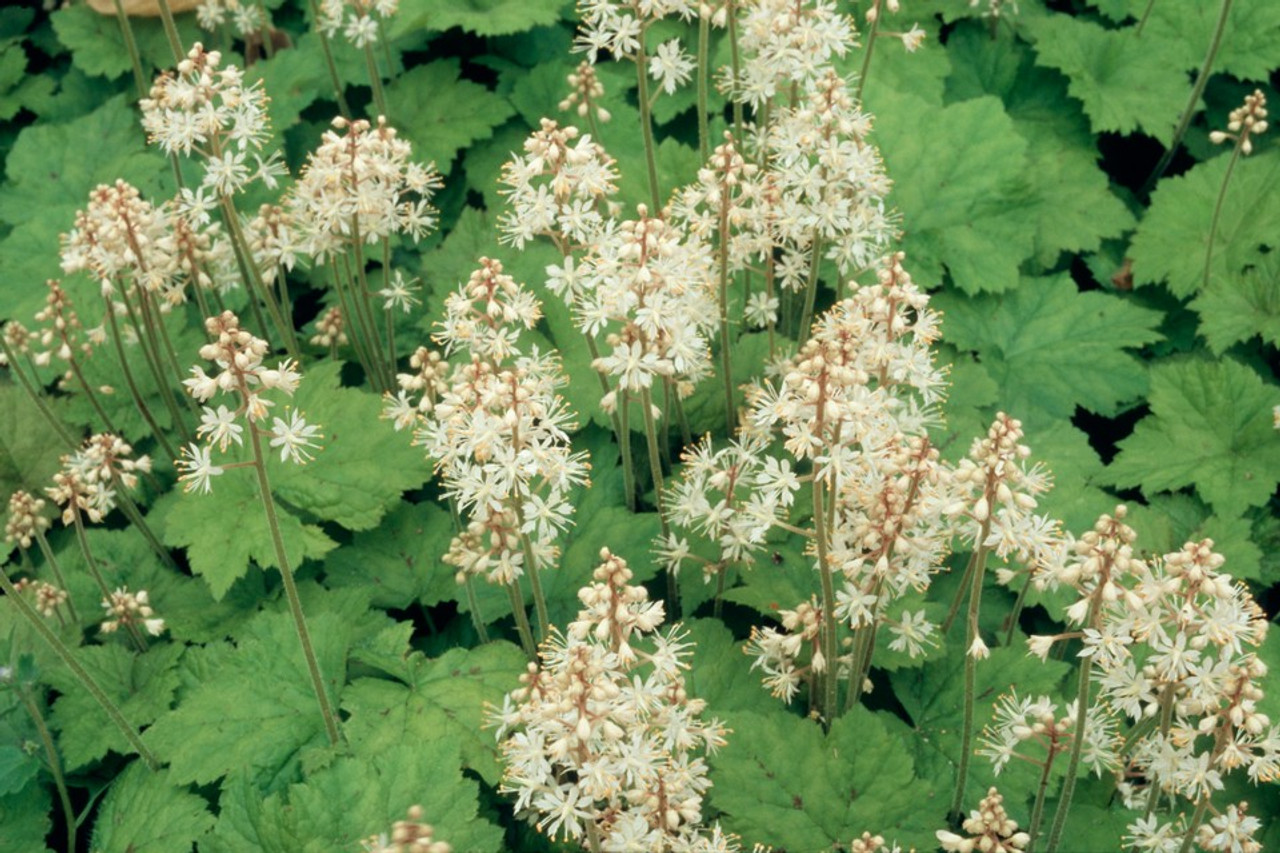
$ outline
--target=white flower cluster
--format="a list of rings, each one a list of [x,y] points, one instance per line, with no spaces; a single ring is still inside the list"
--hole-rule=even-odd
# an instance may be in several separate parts
[[[1009,816],[1003,805],[1003,796],[993,786],[981,802],[978,809],[971,811],[969,817],[964,820],[962,828],[968,837],[944,830],[937,830],[936,836],[943,850],[952,853],[1024,853],[1030,841],[1029,833],[1018,830],[1018,823]]]
[[[739,272],[754,260],[770,255],[773,245],[769,216],[777,212],[772,172],[763,171],[756,164],[746,162],[736,146],[730,133],[726,132],[724,142],[715,148],[708,163],[698,171],[696,181],[678,190],[671,202],[669,214],[674,221],[684,224],[692,234],[726,248],[729,272]]]
[[[330,39],[340,30],[348,41],[359,49],[379,41],[380,25],[397,13],[400,0],[320,0],[319,11],[316,22],[317,26]]]
[[[146,632],[152,636],[159,636],[165,629],[164,620],[156,616],[150,605],[148,592],[144,590],[132,593],[125,587],[114,590],[109,597],[101,602],[107,618],[100,626],[101,633],[113,633],[122,627],[141,625]]]
[[[61,457],[62,468],[54,476],[54,486],[46,489],[46,493],[59,506],[63,508],[63,523],[69,525],[73,523],[77,514],[82,512],[92,523],[97,523],[117,506],[117,487],[135,489],[138,479],[137,472],[151,472],[151,458],[145,455],[133,459],[133,447],[116,435],[103,433],[91,436],[73,453]]]
[[[199,26],[206,31],[214,31],[225,24],[229,16],[237,33],[244,38],[260,33],[267,27],[268,21],[264,4],[250,0],[202,0],[196,7],[196,16]]]
[[[503,272],[500,262],[484,258],[479,269],[447,302],[447,317],[434,339],[450,352],[464,351],[470,358],[444,374],[445,364],[420,348],[412,362],[419,373],[399,375],[400,396],[389,399],[386,414],[402,427],[416,422],[415,443],[424,447],[444,477],[446,491],[471,518],[467,529],[455,540],[445,560],[462,574],[484,574],[493,582],[510,584],[527,571],[526,561],[532,556],[539,567],[551,564],[555,556],[554,540],[571,522],[570,488],[586,482],[588,467],[584,454],[572,452],[568,434],[576,426],[557,390],[566,381],[556,357],[533,350],[524,356],[517,341],[520,328],[530,328],[540,315],[540,303],[526,290]],[[416,404],[408,394],[421,391],[423,398]]]
[[[443,184],[432,163],[425,167],[410,160],[412,146],[380,117],[375,127],[365,120],[349,121],[340,117],[333,120],[334,130],[326,131],[318,148],[310,154],[301,174],[286,196],[285,206],[296,230],[298,247],[321,262],[356,244],[374,244],[395,234],[404,234],[416,241],[437,226],[437,212],[429,200]]]
[[[750,564],[765,545],[765,535],[780,521],[785,521],[801,483],[788,462],[767,453],[767,442],[758,437],[744,436],[715,451],[709,436],[684,452],[680,479],[669,484],[664,500],[664,509],[673,531],[665,541],[659,543],[659,551],[669,571],[678,572],[682,564],[690,559],[702,559],[692,555],[687,539],[675,531],[688,531],[714,542],[719,552],[718,559],[703,562],[705,580],[723,571],[730,564]]]
[[[213,464],[211,452],[215,443],[222,453],[231,445],[243,445],[244,427],[269,437],[271,446],[280,450],[281,460],[300,464],[312,458],[310,451],[318,447],[315,441],[321,437],[317,427],[309,424],[296,409],[286,409],[286,418],[274,417],[270,429],[262,427],[276,401],[272,395],[277,393],[290,398],[296,392],[301,376],[294,361],[284,359],[272,370],[263,362],[270,349],[266,341],[241,328],[238,317],[229,310],[205,320],[205,329],[211,341],[199,349],[200,358],[213,362],[219,369],[211,376],[200,366],[191,367],[191,377],[182,382],[188,393],[203,405],[220,393],[233,397],[233,407],[204,405],[197,435],[207,441],[206,445],[192,443],[183,449],[181,458],[176,461],[186,491],[198,490],[207,493],[211,490],[211,478],[225,473],[223,468]]]
[[[203,191],[210,190],[218,197],[230,197],[258,179],[271,189],[287,171],[277,151],[264,158],[258,153],[271,138],[267,107],[268,99],[260,82],[245,86],[243,70],[231,64],[221,68],[221,53],[207,50],[198,41],[173,73],[162,74],[153,85],[149,97],[141,100],[142,122],[151,142],[159,145],[166,153],[197,154],[204,160],[204,173],[198,190],[183,190],[186,203],[205,210],[212,204],[203,200]]]
[[[645,31],[650,24],[667,17],[677,17],[685,21],[693,19],[698,13],[699,4],[690,0],[643,0],[639,3],[632,0],[578,0],[578,12],[581,23],[575,42],[575,50],[586,53],[590,62],[595,65],[601,52],[607,52],[615,59],[634,59],[643,47],[642,41]]]
[[[818,645],[822,614],[820,608],[813,599],[801,603],[793,610],[779,610],[782,631],[771,627],[760,628],[753,625],[749,643],[744,648],[744,653],[754,658],[750,668],[762,670],[762,682],[772,695],[789,704],[799,692],[802,684],[813,680],[814,675],[828,671],[827,661]],[[807,657],[808,664],[800,663]]]
[[[500,790],[516,795],[516,813],[530,815],[549,837],[582,840],[590,837],[600,850],[729,851],[738,847],[716,827],[709,832],[702,827],[703,796],[711,784],[703,756],[725,744],[726,729],[716,720],[702,720],[706,702],[688,695],[683,675],[690,646],[677,627],[664,633],[657,631],[664,619],[663,604],[649,601],[645,588],[630,585],[632,574],[625,561],[604,550],[592,584],[578,592],[584,607],[566,634],[553,633],[540,650],[540,663],[530,663],[519,688],[505,698],[502,708],[491,710],[491,722],[496,726],[505,771]]]
[[[794,0],[753,0],[741,4],[737,28],[740,49],[744,57],[738,79],[728,81],[734,97],[759,110],[794,83],[807,90],[818,77],[829,72],[835,59],[846,55],[856,44],[856,33],[853,19],[837,11],[835,2],[820,0],[801,2]]]
[[[361,842],[365,853],[452,853],[453,848],[450,844],[435,837],[435,830],[431,825],[422,822],[424,812],[421,806],[415,805],[408,808],[407,819],[395,822],[390,833],[384,833]]]
[[[718,306],[713,285],[712,257],[708,245],[661,218],[650,217],[642,204],[637,217],[603,233],[595,252],[584,258],[576,274],[580,292],[577,304],[577,323],[584,333],[594,338],[607,331],[606,342],[613,350],[593,363],[594,368],[610,378],[615,389],[602,398],[603,409],[611,412],[617,404],[617,393],[647,392],[655,376],[672,380],[683,397],[711,371],[709,337],[718,326]]]
[[[22,549],[30,548],[34,540],[50,527],[50,520],[42,514],[46,502],[23,490],[17,490],[11,494],[8,503],[8,515],[5,525],[5,540],[6,544],[15,543]]]
[[[893,220],[886,210],[885,199],[891,187],[878,151],[867,139],[873,120],[854,104],[844,79],[831,69],[801,90],[801,102],[793,108],[781,108],[778,118],[764,128],[758,144],[767,154],[777,195],[776,210],[769,215],[774,241],[784,252],[777,269],[781,286],[799,291],[806,285],[813,259],[808,256],[817,244],[826,259],[835,261],[842,276],[868,268],[882,255],[896,231]]]
[[[521,249],[530,241],[540,236],[549,237],[566,257],[575,249],[592,245],[606,224],[600,210],[616,192],[618,175],[615,161],[588,135],[583,135],[573,126],[562,127],[552,120],[543,118],[540,127],[524,143],[524,153],[504,164],[500,183],[508,208],[498,218],[503,241]],[[566,259],[566,269],[553,276],[548,286],[568,302],[577,293],[572,284],[572,259]]]
[[[1000,698],[992,724],[984,728],[977,753],[991,759],[997,776],[1013,757],[1046,767],[1070,748],[1078,715],[1077,705],[1074,701],[1067,704],[1060,717],[1056,705],[1047,696],[1019,697],[1016,690]],[[1121,741],[1117,734],[1114,718],[1102,707],[1096,704],[1087,708],[1082,761],[1098,775],[1119,769],[1119,752]]]

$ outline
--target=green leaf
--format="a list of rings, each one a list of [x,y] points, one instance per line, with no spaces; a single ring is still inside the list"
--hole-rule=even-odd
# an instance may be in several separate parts
[[[134,853],[166,853],[177,850],[187,850],[213,826],[215,819],[208,809],[206,800],[173,783],[171,773],[165,769],[154,773],[140,761],[135,761],[113,781],[94,822],[92,849],[104,851],[130,851]]]
[[[458,598],[459,588],[452,570],[439,561],[447,550],[455,531],[449,513],[432,503],[401,503],[387,515],[376,529],[356,534],[351,543],[330,553],[325,564],[325,580],[328,585],[360,587],[372,591],[372,603],[378,607],[403,609],[418,601],[427,606]]]
[[[1157,495],[1145,505],[1130,504],[1128,522],[1138,533],[1143,550],[1163,554],[1179,550],[1184,543],[1209,538],[1214,541],[1214,550],[1227,558],[1222,571],[1234,577],[1262,580],[1262,549],[1255,543],[1253,526],[1248,517],[1226,518],[1211,515],[1209,509],[1195,497],[1183,494]]]
[[[1189,305],[1200,315],[1200,330],[1214,355],[1220,355],[1233,345],[1257,336],[1273,347],[1280,347],[1280,264],[1272,252],[1262,257],[1258,265],[1249,267],[1237,274],[1229,272],[1224,276],[1212,279],[1208,288],[1202,290]]]
[[[416,654],[406,665],[404,684],[378,679],[356,679],[344,693],[343,709],[350,716],[344,726],[346,737],[365,755],[385,755],[404,749],[404,745],[421,741],[447,741],[459,745],[464,765],[478,773],[487,784],[496,785],[502,775],[497,763],[496,740],[490,730],[482,729],[485,703],[500,704],[504,694],[519,687],[519,677],[525,670],[526,658],[515,645],[497,641],[474,649],[454,649],[431,661]]]
[[[412,740],[384,753],[340,757],[333,765],[309,775],[305,781],[264,798],[239,774],[224,785],[219,822],[212,837],[201,844],[201,851],[217,853],[324,853],[359,850],[361,840],[390,832],[393,823],[404,819],[409,806],[419,805],[437,840],[448,841],[457,851],[499,851],[502,847],[502,830],[477,815],[478,783],[462,776],[457,743],[444,737]]]
[[[173,644],[156,645],[143,655],[118,644],[99,646],[85,646],[75,651],[76,658],[134,727],[143,727],[157,720],[169,710],[179,683],[176,668],[184,647]],[[111,750],[123,755],[133,755],[133,748],[100,705],[69,670],[61,667],[48,670],[46,678],[62,694],[53,706],[52,725],[60,731],[59,744],[65,769],[74,770],[101,758]]]
[[[1188,359],[1162,362],[1151,369],[1150,415],[1139,422],[1133,434],[1119,443],[1120,452],[1108,470],[1109,481],[1119,486],[1141,486],[1149,496],[1190,486],[1222,517],[1233,517],[1268,501],[1280,477],[1280,445],[1271,421],[1278,388],[1264,384],[1255,372],[1231,360],[1214,361]]]
[[[237,638],[236,651],[183,699],[176,709],[161,718],[143,734],[144,741],[171,769],[176,784],[208,784],[235,770],[246,769],[258,780],[286,779],[297,770],[304,751],[326,744],[324,724],[291,614],[265,612],[258,615]],[[345,660],[354,628],[345,616],[311,607],[306,616],[319,667],[331,696],[336,697],[345,678]]]
[[[157,503],[156,512],[162,513],[164,523],[162,541],[169,546],[186,548],[191,569],[206,580],[215,599],[221,600],[233,583],[245,575],[251,561],[264,568],[279,568],[270,530],[258,491],[256,478],[250,471],[236,469],[217,479],[212,495],[172,493]],[[337,545],[317,526],[303,523],[296,515],[277,503],[277,520],[286,553],[295,570],[305,558],[320,559]]]
[[[966,293],[1011,290],[1016,284],[1019,265],[1034,252],[1035,230],[1019,211],[1029,197],[1024,178],[1027,146],[995,97],[983,97],[937,109],[906,92],[881,106],[873,136],[881,149],[889,176],[911,174],[911,179],[897,183],[888,200],[900,210],[907,230],[902,243],[917,280],[926,288],[942,280],[944,266],[958,287]],[[920,116],[930,115],[930,133],[921,133]]]
[[[734,732],[728,744],[709,760],[719,783],[708,793],[711,804],[723,813],[721,823],[724,828],[756,843],[796,850],[826,850],[871,830],[907,844],[933,844],[928,826],[944,825],[945,800],[932,782],[915,777],[912,758],[902,738],[892,735],[880,716],[859,707],[835,721],[825,738],[818,723],[780,711],[769,714],[743,712],[734,716]]]
[[[943,333],[952,346],[976,351],[985,370],[1000,387],[999,405],[1017,417],[1030,417],[1030,412],[1042,412],[1052,418],[1070,418],[1077,405],[1101,414],[1115,414],[1121,405],[1145,393],[1146,379],[1138,369],[1139,361],[1124,351],[1159,340],[1156,330],[1161,314],[1128,303],[1120,297],[1095,291],[1080,293],[1066,274],[1044,279],[1028,279],[1012,293],[963,298],[947,292],[936,295],[933,305],[944,313]]]
[[[941,781],[950,790],[955,785],[955,765],[958,760],[962,735],[958,723],[965,702],[964,677],[965,646],[956,635],[943,643],[943,655],[920,668],[899,670],[889,675],[894,695],[903,705],[917,736],[911,744],[920,774]],[[1001,695],[1015,687],[1021,696],[1049,695],[1052,699],[1059,696],[1061,683],[1071,669],[1067,663],[1056,661],[1042,662],[1028,655],[1020,643],[1016,646],[992,647],[990,659],[978,662],[975,675],[975,721],[979,729],[991,719],[993,706]],[[967,804],[975,806],[978,793],[995,784],[1012,794],[1031,796],[1035,789],[1038,770],[1027,762],[1012,762],[999,777],[994,776],[989,760],[979,757],[971,760]]]
[[[74,64],[86,73],[114,78],[131,72],[132,67],[120,25],[114,14],[100,14],[84,3],[61,7],[50,16],[59,40],[71,53]],[[149,76],[156,68],[173,68],[175,59],[159,17],[131,16],[129,22],[142,60],[143,74]],[[181,44],[188,45],[201,39],[192,16],[177,16],[174,21],[178,25]]]
[[[299,510],[356,531],[373,528],[406,490],[422,485],[430,476],[430,466],[420,450],[411,446],[406,435],[394,432],[389,423],[381,422],[382,402],[378,396],[358,389],[338,387],[342,363],[329,361],[309,369],[293,401],[310,423],[318,424],[324,435],[322,448],[315,452],[315,459],[306,465],[273,465],[270,476],[274,492],[284,501]]]
[[[45,302],[44,280],[61,276],[58,258],[59,234],[71,229],[75,211],[86,206],[90,189],[102,181],[119,178],[134,184],[149,197],[172,176],[159,154],[148,150],[136,116],[123,96],[109,99],[91,112],[64,124],[34,124],[21,130],[4,166],[8,180],[0,194],[0,221],[14,228],[0,243],[0,267],[6,271],[0,282],[0,303],[5,306],[6,315],[26,322]]]
[[[0,495],[9,495],[20,488],[39,495],[59,466],[59,456],[69,451],[41,414],[23,389],[16,384],[0,384]]]
[[[1132,30],[1108,30],[1091,21],[1066,15],[1051,15],[1028,24],[1036,44],[1037,64],[1061,70],[1071,81],[1068,88],[1071,95],[1080,100],[1095,132],[1111,131],[1126,134],[1140,131],[1169,145],[1180,112],[1186,104],[1190,88],[1187,76],[1179,72],[1194,67],[1196,60],[1189,59],[1180,43],[1146,33],[1136,41]]]
[[[391,30],[393,38],[422,28],[440,32],[456,27],[483,36],[505,35],[525,31],[534,27],[556,23],[561,18],[561,10],[566,4],[566,0],[458,0],[448,3],[440,3],[435,0],[404,0]]]
[[[6,797],[19,792],[38,776],[42,768],[41,762],[32,754],[12,743],[0,744],[0,802]]]
[[[388,110],[413,144],[416,159],[422,162],[431,160],[446,171],[457,153],[476,141],[489,138],[495,129],[515,112],[506,100],[476,83],[460,78],[460,62],[456,59],[446,59],[413,68],[385,87]]]
[[[987,28],[976,22],[963,22],[948,36],[947,49],[956,67],[948,82],[948,100],[966,100],[988,94],[1001,97],[1019,135],[1028,142],[1026,179],[1033,191],[1024,213],[1036,223],[1035,254],[1041,266],[1053,266],[1060,251],[1097,251],[1103,238],[1116,237],[1134,225],[1134,217],[1109,188],[1108,176],[1097,165],[1099,153],[1085,117],[1067,94],[1067,80],[1059,72],[1034,66],[1034,52],[1019,39],[990,39]]]
[[[683,624],[696,648],[687,682],[688,694],[706,701],[710,712],[727,718],[732,726],[739,712],[747,711],[767,714],[778,710],[779,701],[773,698],[762,684],[759,672],[751,670],[751,660],[743,651],[743,643],[735,639],[722,621],[702,618],[689,620]]]
[[[0,798],[0,849],[36,853],[44,853],[49,850],[45,840],[52,828],[51,812],[52,804],[51,789],[44,786],[30,785],[21,792]]]
[[[1233,0],[1226,25],[1225,36],[1217,46],[1213,70],[1247,80],[1267,80],[1276,66],[1275,46],[1280,39],[1280,6],[1270,0]],[[1152,5],[1150,17],[1142,36],[1144,43],[1148,37],[1182,48],[1185,56],[1184,67],[1192,67],[1200,63],[1208,52],[1222,3],[1157,4]]]
[[[1202,289],[1209,228],[1216,202],[1231,158],[1227,153],[1195,166],[1183,175],[1162,180],[1153,194],[1150,208],[1139,226],[1130,247],[1135,283],[1164,283],[1174,295],[1184,298]],[[1241,271],[1259,262],[1259,247],[1275,245],[1273,223],[1280,218],[1280,151],[1270,151],[1237,161],[1219,218],[1210,271],[1210,284],[1220,278],[1227,284],[1238,280]]]

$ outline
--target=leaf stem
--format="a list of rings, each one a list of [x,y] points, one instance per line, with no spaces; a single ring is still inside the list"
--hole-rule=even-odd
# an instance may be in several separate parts
[[[68,851],[74,851],[76,847],[76,833],[77,823],[59,758],[52,737],[38,706],[24,685],[18,685],[16,691],[33,722],[36,728],[45,751],[47,761],[50,772],[54,779],[66,825]]]

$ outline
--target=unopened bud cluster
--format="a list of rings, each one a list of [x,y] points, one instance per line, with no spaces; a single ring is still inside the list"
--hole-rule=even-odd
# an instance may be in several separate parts
[[[446,842],[435,838],[435,829],[430,824],[422,823],[424,813],[421,806],[415,805],[408,808],[407,819],[395,822],[389,835],[385,833],[365,840],[361,843],[366,853],[452,853],[453,847]]]

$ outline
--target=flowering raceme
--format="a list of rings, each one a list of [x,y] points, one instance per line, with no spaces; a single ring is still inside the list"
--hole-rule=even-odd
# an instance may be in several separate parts
[[[530,663],[520,686],[489,714],[496,728],[505,771],[500,790],[516,795],[516,813],[529,815],[548,836],[591,841],[599,850],[728,851],[738,847],[716,827],[709,832],[701,827],[703,796],[711,785],[702,753],[710,754],[725,744],[726,729],[716,720],[702,720],[706,703],[688,695],[683,675],[690,647],[678,627],[659,633],[665,615],[662,603],[649,601],[645,588],[630,585],[632,574],[625,561],[603,549],[591,584],[578,591],[583,606],[566,634],[554,633],[542,646],[539,663]]]

